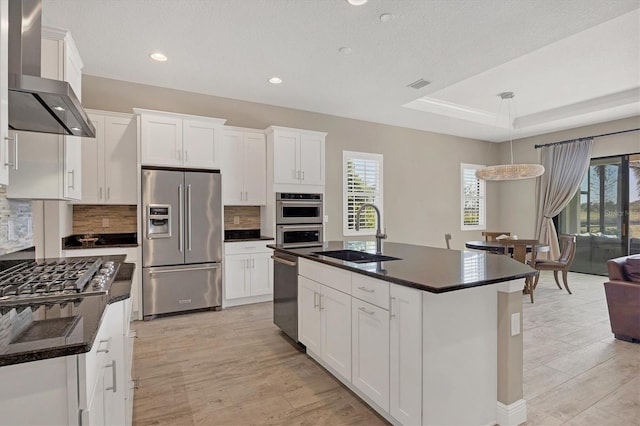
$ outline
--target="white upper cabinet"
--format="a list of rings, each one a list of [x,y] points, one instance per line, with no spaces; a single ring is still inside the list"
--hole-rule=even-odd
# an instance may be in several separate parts
[[[80,137],[28,132],[12,132],[10,137],[18,139],[9,141],[8,157],[11,163],[9,172],[11,184],[7,188],[7,198],[66,200],[80,200],[82,196],[82,142]],[[67,31],[43,27],[41,73],[41,77],[68,81],[78,98],[81,99],[81,77],[82,61],[71,35]]]
[[[140,109],[133,109],[136,113],[141,115],[141,135],[140,148],[142,165],[170,166],[207,169],[222,169],[222,140],[221,133],[223,125],[226,120],[222,119]]]
[[[321,190],[325,182],[325,143],[326,133],[272,126],[266,130],[269,151],[269,158],[273,160],[272,165],[274,190],[285,190],[298,188],[302,190],[306,187],[315,190]]]
[[[7,144],[9,143],[8,124],[8,0],[0,0],[0,185],[7,185],[9,182],[9,164]]]
[[[131,184],[137,180],[137,121],[135,115],[96,111],[87,111],[90,119],[96,128],[96,138],[82,138],[82,204],[104,204],[133,205],[137,204],[137,192],[136,185]]]
[[[223,188],[223,205],[266,205],[266,145],[264,132],[256,131],[246,131],[225,129],[223,143],[223,165],[224,169]]]

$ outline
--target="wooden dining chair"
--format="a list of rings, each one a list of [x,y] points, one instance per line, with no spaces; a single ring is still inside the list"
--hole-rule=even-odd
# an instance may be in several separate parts
[[[497,241],[504,246],[504,254],[522,263],[527,264],[527,254],[529,250],[531,256],[529,261],[532,266],[536,262],[537,246],[540,244],[538,240],[528,239],[502,239]],[[531,303],[534,303],[534,298],[533,293],[535,288],[534,277],[527,277],[525,280],[524,294],[528,293],[530,295]]]
[[[559,289],[562,289],[558,279],[558,272],[562,272],[562,277],[564,286],[568,293],[572,294],[571,290],[569,289],[567,277],[569,269],[575,256],[576,250],[576,237],[573,235],[560,235],[559,240],[561,247],[561,254],[558,260],[537,259],[531,262],[531,266],[539,271],[546,270],[552,270],[554,273],[554,279]],[[537,286],[539,278],[539,273],[536,277],[533,288]]]
[[[496,241],[496,237],[503,235],[509,236],[512,234],[509,232],[498,232],[484,231],[483,230],[482,235],[485,239],[485,241]]]

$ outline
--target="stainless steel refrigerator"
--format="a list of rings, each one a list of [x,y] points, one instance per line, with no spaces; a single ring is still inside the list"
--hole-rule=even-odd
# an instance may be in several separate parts
[[[142,168],[142,221],[144,230],[142,251],[143,271],[143,315],[146,320],[156,315],[197,309],[221,307],[222,293],[222,226],[221,177],[219,172],[156,169]]]

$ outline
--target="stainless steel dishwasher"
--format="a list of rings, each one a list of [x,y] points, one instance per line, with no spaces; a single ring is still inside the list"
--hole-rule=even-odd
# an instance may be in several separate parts
[[[298,317],[297,296],[298,290],[297,286],[298,278],[298,257],[278,252],[275,252],[272,258],[274,261],[274,285],[273,308],[273,321],[284,333],[296,342],[298,342]]]

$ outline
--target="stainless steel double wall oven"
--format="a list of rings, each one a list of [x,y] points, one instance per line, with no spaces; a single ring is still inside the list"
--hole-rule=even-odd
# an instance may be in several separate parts
[[[323,194],[317,194],[285,193],[276,193],[276,243],[286,247],[298,247],[321,246],[323,241],[323,223],[324,219],[323,208]]]

